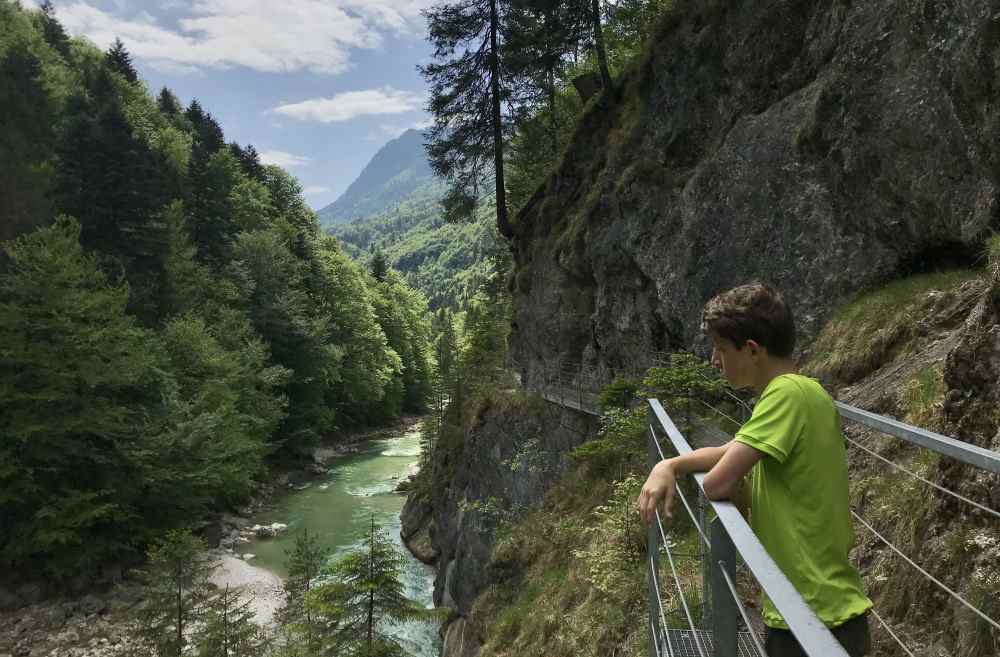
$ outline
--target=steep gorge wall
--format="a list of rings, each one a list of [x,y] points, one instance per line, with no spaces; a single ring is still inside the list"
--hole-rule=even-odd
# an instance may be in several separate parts
[[[781,287],[794,305],[806,346],[834,306],[854,292],[906,273],[951,264],[972,264],[988,231],[999,229],[1000,119],[1000,5],[991,0],[887,0],[880,2],[796,0],[679,0],[655,29],[644,57],[623,79],[617,99],[591,104],[559,167],[516,218],[513,346],[528,379],[560,362],[604,373],[647,366],[652,352],[699,345],[699,311],[706,298],[723,289],[758,277]]]

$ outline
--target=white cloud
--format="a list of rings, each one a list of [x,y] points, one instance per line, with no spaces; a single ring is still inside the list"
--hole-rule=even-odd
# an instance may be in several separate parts
[[[244,67],[265,72],[285,72],[305,70],[335,75],[351,67],[351,50],[376,48],[382,45],[385,33],[418,34],[423,28],[421,9],[431,4],[432,0],[282,0],[190,0],[172,5],[181,10],[176,29],[169,29],[145,12],[125,17],[125,4],[112,14],[82,0],[56,7],[58,17],[72,34],[86,36],[104,49],[117,37],[121,38],[132,55],[164,71],[187,72],[202,68],[221,69]]]
[[[340,93],[330,98],[318,98],[280,106],[271,111],[295,119],[305,121],[317,121],[326,123],[346,121],[361,116],[384,115],[397,114],[420,109],[426,101],[421,93],[398,90],[388,87],[383,88]]]
[[[329,192],[331,188],[324,186],[309,186],[304,188],[303,193],[309,195],[313,195],[325,193]]]
[[[273,164],[283,168],[287,168],[306,165],[311,161],[309,158],[278,150],[267,150],[259,153],[260,160],[265,164]]]

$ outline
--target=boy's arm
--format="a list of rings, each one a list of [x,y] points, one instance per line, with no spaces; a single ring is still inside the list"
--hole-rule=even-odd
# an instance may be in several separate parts
[[[728,448],[723,456],[706,475],[702,483],[706,496],[712,501],[732,499],[738,491],[740,483],[753,466],[764,456],[762,452],[734,440],[727,444]]]
[[[706,495],[713,500],[730,499],[735,495],[744,476],[764,454],[733,440],[723,446],[701,448],[684,455],[660,461],[653,469],[642,489],[636,506],[647,526],[653,521],[657,507],[662,499],[665,515],[668,519],[672,517],[672,506],[677,477],[693,472],[708,472],[703,482]]]
[[[684,455],[663,460],[656,464],[645,482],[637,502],[637,508],[646,525],[651,524],[654,519],[657,507],[662,500],[665,515],[668,519],[672,517],[672,506],[677,477],[693,472],[709,471],[719,462],[733,443],[731,442],[722,446],[701,448]]]

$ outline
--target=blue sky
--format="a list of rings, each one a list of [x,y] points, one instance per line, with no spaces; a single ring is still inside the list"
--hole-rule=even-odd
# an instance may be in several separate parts
[[[186,104],[194,97],[217,118],[230,141],[253,144],[266,160],[283,166],[304,185],[307,201],[317,210],[331,202],[348,187],[379,147],[408,128],[427,125],[426,86],[415,67],[427,61],[432,51],[424,38],[425,22],[420,12],[434,0],[162,0],[158,2],[122,0],[54,0],[57,15],[72,35],[86,37],[104,50],[118,35],[132,55],[139,73],[154,94],[166,85]]]

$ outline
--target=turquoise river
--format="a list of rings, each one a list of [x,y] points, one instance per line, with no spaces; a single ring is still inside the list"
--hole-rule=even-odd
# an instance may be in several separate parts
[[[407,474],[418,460],[420,452],[418,425],[366,443],[358,453],[340,457],[329,464],[327,475],[313,480],[308,487],[282,496],[271,509],[256,515],[252,521],[262,524],[281,522],[289,525],[288,531],[277,538],[257,540],[239,549],[256,555],[253,563],[284,577],[286,552],[292,549],[296,534],[304,527],[329,549],[333,559],[356,547],[370,528],[371,519],[386,530],[406,558],[404,583],[407,595],[430,608],[434,574],[432,569],[416,560],[402,545],[400,537],[400,513],[406,496],[393,491],[399,480]],[[437,621],[414,621],[387,629],[412,657],[437,657],[440,651]]]

